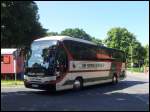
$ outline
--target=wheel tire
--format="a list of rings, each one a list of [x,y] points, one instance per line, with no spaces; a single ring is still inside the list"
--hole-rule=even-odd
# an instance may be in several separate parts
[[[80,79],[75,79],[73,86],[73,89],[77,91],[82,89],[83,87],[83,81]]]
[[[115,84],[119,83],[118,82],[118,78],[117,75],[113,75],[112,79],[112,83]]]

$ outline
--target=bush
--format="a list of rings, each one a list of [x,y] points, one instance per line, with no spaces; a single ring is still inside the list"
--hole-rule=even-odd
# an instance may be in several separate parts
[[[141,68],[128,68],[126,69],[132,72],[144,72],[144,67],[139,67]]]

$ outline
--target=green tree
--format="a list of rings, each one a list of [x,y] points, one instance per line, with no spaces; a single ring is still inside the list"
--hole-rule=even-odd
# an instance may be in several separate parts
[[[92,40],[90,35],[88,34],[82,29],[74,28],[76,29],[67,28],[69,29],[66,29],[59,34],[64,35],[71,36],[71,37],[83,39],[91,41]]]
[[[146,54],[146,52],[144,48],[141,44],[141,42],[140,44],[137,40],[135,43],[134,41],[133,48],[133,61],[134,63],[138,63],[140,68],[143,63],[144,65],[144,58]]]
[[[102,42],[103,41],[94,37],[92,37],[92,42],[96,43],[98,45],[103,45]]]
[[[138,63],[140,59],[141,60],[142,60],[145,54],[145,53],[141,44],[141,43],[136,40],[136,36],[132,33],[130,32],[125,28],[115,27],[117,28],[114,28],[110,29],[107,33],[107,37],[104,41],[107,46],[113,48],[119,49],[124,51],[125,53],[126,51],[127,56],[127,60],[130,64],[131,62],[131,58],[132,58],[134,63]]]
[[[59,34],[61,35],[65,35],[70,36],[76,38],[82,39],[86,40],[91,41],[97,44],[101,44],[102,42],[102,41],[93,37],[92,37],[83,30],[84,29],[75,28],[73,29],[70,28],[66,29]]]
[[[50,36],[55,36],[60,35],[56,32],[49,32],[45,35]]]
[[[38,23],[39,17],[38,12],[38,8],[35,2],[31,1],[1,1],[1,47],[19,47],[28,46],[32,41],[33,40],[45,35],[47,30],[43,28],[39,22]]]
[[[148,66],[149,66],[149,45],[147,44],[144,48],[146,53],[145,58],[145,65]]]

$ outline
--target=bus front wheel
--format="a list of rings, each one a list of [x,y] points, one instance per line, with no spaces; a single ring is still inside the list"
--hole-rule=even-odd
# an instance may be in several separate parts
[[[76,79],[75,80],[73,85],[73,89],[76,90],[81,90],[83,87],[83,83],[82,79],[78,78]]]
[[[115,84],[119,83],[118,82],[118,78],[117,75],[113,75],[112,79],[112,83]]]

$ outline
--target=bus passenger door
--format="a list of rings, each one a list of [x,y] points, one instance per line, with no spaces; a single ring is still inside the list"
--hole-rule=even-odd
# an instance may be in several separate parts
[[[59,45],[56,56],[56,75],[58,80],[60,78],[64,76],[62,75],[65,75],[67,71],[68,67],[68,63],[67,54],[63,46],[61,45]]]

